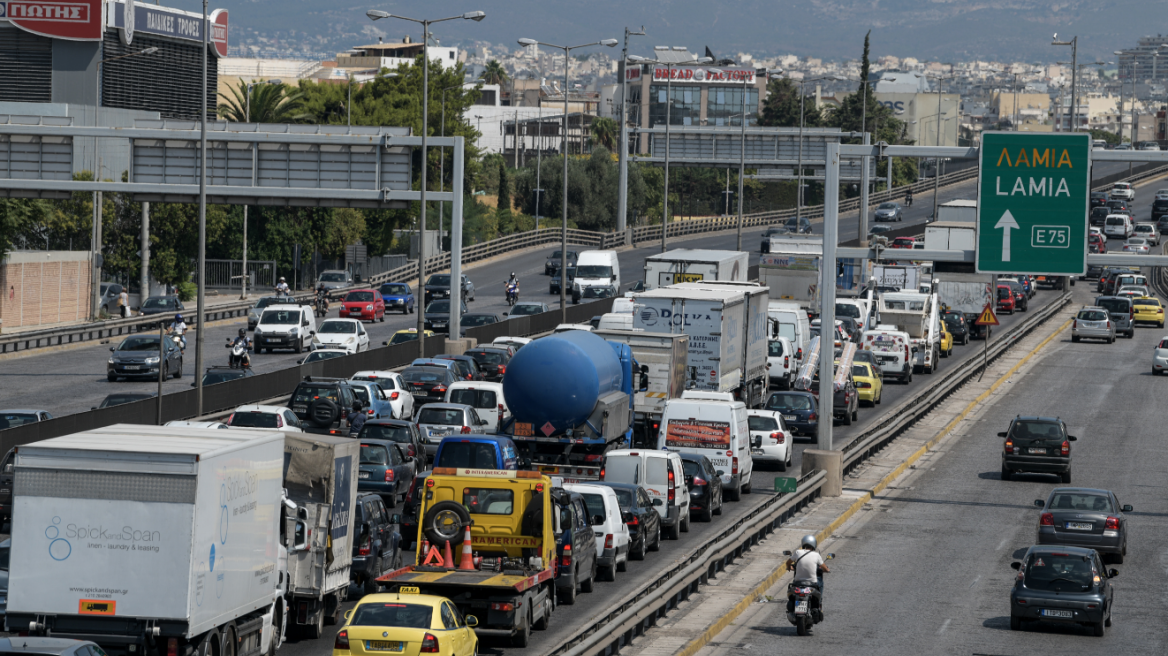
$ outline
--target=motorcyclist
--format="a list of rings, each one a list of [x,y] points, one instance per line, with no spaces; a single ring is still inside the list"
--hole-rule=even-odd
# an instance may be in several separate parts
[[[278,282],[275,287],[275,291],[277,296],[287,296],[289,293],[289,287],[284,277],[280,277]]]
[[[512,293],[517,300],[519,293],[519,283],[517,278],[515,272],[510,272],[510,278],[504,283],[505,297],[509,297]]]
[[[179,342],[180,350],[185,351],[186,342],[185,333],[189,327],[185,323],[181,314],[176,314],[173,321],[168,328],[168,333]]]
[[[822,608],[823,580],[822,573],[830,571],[821,555],[817,551],[817,539],[813,534],[804,535],[801,541],[801,548],[795,551],[787,562],[787,569],[794,572],[793,581],[816,581],[816,585],[820,593],[821,604]]]
[[[329,299],[328,292],[323,283],[319,283],[316,293],[316,300],[318,304],[323,304],[323,309],[326,314],[329,307]]]
[[[358,435],[365,424],[366,420],[366,414],[359,403],[354,402],[347,418],[350,435],[354,436]]]
[[[906,205],[910,207],[912,206],[913,199],[913,195],[911,189],[906,191],[905,199]]]
[[[237,338],[231,341],[230,345],[233,349],[237,344],[242,344],[244,351],[242,357],[242,366],[245,368],[250,368],[250,356],[251,342],[247,336],[247,332],[245,328],[240,328],[238,331]]]

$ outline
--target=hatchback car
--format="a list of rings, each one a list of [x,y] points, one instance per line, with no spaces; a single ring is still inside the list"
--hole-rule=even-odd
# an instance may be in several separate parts
[[[1089,215],[1089,225],[1092,226],[1100,227],[1104,226],[1106,218],[1111,212],[1111,209],[1104,204],[1097,206],[1092,206]]]
[[[297,416],[288,407],[271,405],[247,404],[236,408],[225,422],[229,428],[268,429],[281,430],[287,432],[303,432],[303,425]]]
[[[893,202],[887,202],[879,204],[874,213],[874,221],[903,221],[903,214],[901,206],[897,203]]]
[[[816,436],[818,431],[818,402],[816,396],[809,392],[795,391],[773,392],[766,402],[765,409],[781,412],[784,425],[792,435]]]
[[[1162,329],[1165,327],[1165,320],[1164,305],[1159,299],[1151,297],[1138,297],[1133,299],[1134,309],[1135,313],[1134,318],[1134,323],[1148,323],[1156,325]]]
[[[647,551],[659,551],[661,542],[661,519],[645,489],[635,484],[598,481],[592,484],[607,486],[615,491],[622,513],[622,517],[629,531],[630,541],[630,559],[635,560],[643,560]]]
[[[810,234],[812,231],[811,221],[805,217],[797,218],[793,217],[786,220],[783,225],[789,232],[799,234]]]
[[[327,270],[322,272],[319,276],[317,284],[317,288],[323,287],[329,291],[340,288],[346,287],[353,284],[352,276],[346,271],[342,270]]]
[[[376,382],[350,379],[349,384],[355,396],[366,412],[368,419],[392,418],[396,409],[390,402],[386,393]]]
[[[997,285],[997,309],[1002,312],[1013,314],[1016,307],[1015,296],[1008,285]]]
[[[910,249],[914,248],[916,241],[915,237],[896,237],[888,247],[892,249]]]
[[[379,495],[387,507],[392,508],[396,507],[399,496],[404,496],[408,490],[416,473],[414,458],[408,455],[405,446],[391,440],[385,440],[362,437],[360,441],[358,488],[358,492],[372,492]],[[368,435],[363,427],[360,435]]]
[[[513,317],[534,315],[549,312],[550,308],[546,303],[536,302],[521,302],[515,304],[510,311],[504,313],[505,316]]]
[[[107,362],[107,381],[113,382],[120,378],[144,378],[154,380],[158,379],[161,370],[162,377],[182,378],[182,352],[169,336],[162,336],[162,353],[160,353],[159,335],[139,334],[127,337],[116,347],[110,348],[111,355]]]
[[[484,376],[484,380],[491,381],[501,381],[506,372],[506,368],[510,360],[510,355],[506,352],[499,349],[481,347],[477,347],[466,351],[464,354],[473,358],[477,363]]]
[[[711,522],[713,515],[721,515],[723,508],[723,495],[722,472],[716,469],[707,456],[697,453],[680,452],[680,456],[686,484],[690,498],[689,513],[700,521]]]
[[[747,410],[752,459],[755,463],[775,465],[781,473],[793,464],[793,439],[788,436],[789,432],[783,424],[782,415],[778,410],[752,410]]]
[[[1116,569],[1105,569],[1098,554],[1093,549],[1077,547],[1040,545],[1029,548],[1022,560],[1010,564],[1018,573],[1010,595],[1010,626],[1012,630],[1021,630],[1024,623],[1044,621],[1076,624],[1089,627],[1095,637],[1101,637],[1112,621],[1113,587],[1111,580],[1119,575]]]
[[[451,435],[476,433],[481,432],[480,427],[487,423],[478,416],[474,408],[464,404],[442,403],[431,403],[424,406],[419,410],[416,423],[425,441],[426,452],[430,455],[436,455],[441,438]]]
[[[881,376],[874,372],[870,364],[865,363],[853,362],[852,373],[859,397],[859,401],[873,407],[882,403],[882,393],[883,385]],[[952,338],[950,334],[950,351],[952,343]]]
[[[366,351],[370,348],[370,338],[361,322],[355,319],[338,319],[327,319],[321,323],[312,339],[313,347],[319,349],[339,349],[351,354]]]
[[[415,459],[415,468],[417,472],[424,470],[426,460],[424,444],[417,427],[411,420],[393,419],[368,420],[357,437],[360,440],[376,440],[386,442],[393,442],[399,445],[406,456]]]
[[[1103,205],[1108,199],[1108,194],[1105,192],[1091,192],[1089,201],[1091,209]]]
[[[1149,246],[1160,246],[1160,235],[1159,231],[1154,223],[1142,222],[1135,224],[1133,236],[1145,239]]]
[[[1015,473],[1045,473],[1059,476],[1063,484],[1071,483],[1071,443],[1078,439],[1068,434],[1065,423],[1058,418],[1034,416],[1019,416],[1012,420],[1008,431],[998,433],[998,437],[1005,438],[1002,456],[1001,480],[1008,481]]]
[[[378,291],[370,289],[359,289],[348,292],[345,296],[339,309],[339,317],[356,319],[362,321],[385,321],[386,306],[384,300]]]
[[[1168,369],[1168,336],[1164,336],[1159,341],[1154,351],[1152,371],[1153,375],[1163,375],[1164,371]]]
[[[1103,555],[1104,561],[1122,565],[1127,549],[1127,537],[1124,513],[1133,512],[1132,506],[1120,504],[1115,494],[1107,490],[1087,488],[1054,488],[1045,501],[1041,499],[1035,500],[1035,505],[1043,510],[1038,523],[1036,540],[1037,544],[1051,544],[1077,546],[1093,549]]]
[[[970,326],[968,321],[962,312],[954,311],[942,311],[941,318],[946,327],[953,336],[955,342],[964,345],[968,344],[970,337]]]
[[[1072,321],[1072,342],[1078,342],[1085,338],[1090,339],[1101,339],[1108,343],[1113,343],[1115,339],[1115,325],[1104,308],[1096,307],[1083,307]]]
[[[397,282],[383,283],[378,290],[384,301],[385,311],[400,311],[402,314],[413,313],[415,308],[415,299],[410,286],[408,284]]]
[[[456,380],[454,372],[448,369],[430,366],[420,367],[409,366],[401,372],[403,382],[414,398],[415,408],[419,408],[424,404],[429,403],[440,402],[445,396],[448,386]]]
[[[397,569],[402,558],[401,547],[401,535],[396,531],[381,496],[375,493],[366,491],[367,481],[361,480],[358,484],[358,493],[353,510],[353,527],[356,537],[352,544],[352,561],[350,571],[351,581],[362,587],[367,594],[378,593],[379,587],[376,579],[384,573]],[[366,461],[368,446],[361,444],[360,476],[375,473],[382,467],[370,468]],[[381,455],[374,452],[373,458],[378,459]]]
[[[1109,193],[1110,198],[1130,201],[1134,201],[1135,193],[1131,183],[1127,182],[1116,182],[1113,186]]]

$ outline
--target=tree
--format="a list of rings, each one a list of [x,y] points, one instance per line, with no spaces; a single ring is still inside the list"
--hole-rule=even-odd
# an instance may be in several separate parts
[[[497,186],[498,208],[510,211],[512,206],[511,197],[511,184],[510,179],[506,165],[500,157],[497,168],[498,174]]]
[[[801,103],[799,95],[800,87],[791,80],[786,78],[772,79],[768,85],[767,94],[759,121],[759,126],[776,127],[798,127],[800,123],[800,107]],[[820,111],[813,101],[804,100],[802,104],[803,108],[804,127],[814,127],[822,124],[822,116]]]
[[[278,84],[257,83],[252,86],[250,96],[250,105],[248,101],[248,83],[241,78],[236,88],[229,88],[230,94],[222,93],[218,94],[225,101],[218,106],[217,111],[220,117],[235,122],[276,123],[289,123],[300,122],[311,117],[303,109],[304,97],[302,92],[282,83]]]
[[[495,59],[488,61],[483,71],[479,77],[485,84],[497,85],[501,85],[510,79],[506,69]]]
[[[618,136],[618,123],[611,118],[601,117],[593,120],[591,124],[591,141],[594,146],[602,147],[612,152],[616,152],[618,146],[617,142]]]

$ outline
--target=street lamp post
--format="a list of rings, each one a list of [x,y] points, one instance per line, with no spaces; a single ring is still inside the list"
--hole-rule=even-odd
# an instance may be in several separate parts
[[[1078,109],[1077,104],[1077,36],[1073,37],[1070,41],[1058,41],[1057,37],[1057,33],[1054,33],[1051,45],[1060,46],[1070,46],[1072,50],[1072,60],[1071,121],[1071,131],[1076,132],[1078,127],[1076,118]]]
[[[241,285],[241,300],[247,300],[247,284],[249,280],[247,266],[248,243],[247,241],[249,205],[245,203],[243,209],[242,256]],[[246,84],[245,122],[250,123],[250,99],[253,88],[261,84],[279,85],[283,82],[278,79],[271,79],[266,82],[258,83],[250,83]],[[255,148],[252,147],[252,164],[253,176],[255,169]]]
[[[206,317],[205,313],[206,231],[206,176],[207,144],[207,69],[209,42],[208,0],[203,0],[201,31],[202,35],[201,66],[202,85],[200,91],[200,151],[198,235],[196,346],[195,376],[196,380],[196,416],[201,415],[203,408],[203,381],[205,342],[204,324]]]
[[[598,45],[614,47],[619,43],[617,39],[606,39],[596,42],[572,46],[561,46],[547,43],[528,38],[522,38],[517,41],[523,46],[541,45],[552,48],[563,50],[565,55],[563,92],[564,96],[564,108],[561,144],[563,161],[562,200],[561,256],[560,269],[561,276],[560,295],[561,321],[566,322],[567,252],[567,215],[568,193],[568,121],[569,105],[568,82],[570,55],[571,50]]]
[[[485,13],[481,11],[471,11],[458,15],[434,20],[409,18],[380,10],[368,10],[365,15],[374,21],[385,18],[396,18],[422,24],[424,32],[422,61],[423,77],[423,99],[422,116],[419,233],[419,254],[417,291],[424,301],[425,263],[426,197],[428,158],[427,142],[428,124],[428,71],[429,67],[428,46],[431,24],[459,19],[473,20],[479,22],[485,18]],[[450,316],[449,333],[456,339],[460,337],[461,263],[452,259]],[[419,357],[425,357],[424,302],[418,305],[417,335],[418,339]],[[459,290],[457,299],[454,293],[455,287]]]
[[[622,52],[621,66],[619,72],[622,76],[621,83],[621,102],[619,115],[621,128],[620,135],[619,172],[618,206],[617,211],[617,232],[625,232],[627,225],[628,147],[627,106],[628,84],[627,80],[628,46],[630,36],[646,36],[643,25],[640,31],[632,31],[627,27],[625,28],[624,45]]]

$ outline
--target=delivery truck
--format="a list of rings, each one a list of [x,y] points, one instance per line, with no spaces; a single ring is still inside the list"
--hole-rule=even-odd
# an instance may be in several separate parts
[[[685,335],[662,334],[628,330],[597,330],[592,333],[607,341],[627,344],[639,365],[643,368],[647,381],[645,388],[634,393],[634,422],[632,446],[653,448],[656,443],[661,417],[666,401],[679,397],[685,391],[689,337]]]
[[[746,252],[696,249],[677,249],[645,258],[644,281],[646,291],[678,283],[715,280],[736,281],[746,281],[749,267],[749,256]]]
[[[819,306],[820,265],[822,258],[822,237],[802,236],[791,236],[771,237],[771,252],[760,256],[759,267],[759,282],[769,288],[770,299],[793,301],[811,315],[818,314]]]
[[[935,293],[906,292],[887,292],[880,297],[881,325],[877,327],[878,330],[886,326],[894,326],[900,331],[907,333],[912,348],[914,369],[925,374],[932,374],[939,365],[941,337],[938,298]]]
[[[284,453],[284,434],[274,431],[245,431],[116,425],[16,447],[14,463],[14,498],[6,629],[30,635],[91,640],[113,656],[206,656],[230,653],[236,656],[273,655],[280,642],[281,618],[277,617],[285,558],[279,523],[283,497],[280,466]]]
[[[976,321],[984,309],[992,303],[994,298],[989,274],[959,273],[940,271],[935,274],[938,299],[943,308],[963,314],[967,322],[970,337],[984,338],[989,333],[990,327],[978,325]]]
[[[920,265],[899,265],[875,264],[872,268],[872,277],[878,290],[883,291],[901,290],[906,291],[917,291],[922,280],[926,280],[923,269]]]
[[[741,292],[746,297],[744,329],[745,335],[743,346],[744,377],[747,382],[745,389],[747,393],[739,398],[750,407],[760,407],[768,396],[769,383],[767,369],[768,342],[772,334],[768,313],[770,289],[755,282],[711,281],[675,284],[676,289],[707,289],[713,291],[733,290]]]

